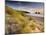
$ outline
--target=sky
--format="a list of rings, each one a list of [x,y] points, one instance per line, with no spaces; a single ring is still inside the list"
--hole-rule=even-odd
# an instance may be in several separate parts
[[[32,11],[33,12],[37,10],[38,11],[42,11],[43,14],[44,3],[42,2],[29,2],[17,1],[6,1],[5,4],[7,6],[9,6],[13,8],[13,9],[24,10],[28,11],[28,12]]]

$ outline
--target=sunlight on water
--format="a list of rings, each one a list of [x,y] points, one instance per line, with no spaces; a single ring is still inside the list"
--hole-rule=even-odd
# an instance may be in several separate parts
[[[39,17],[45,17],[41,14],[25,14],[27,15]]]

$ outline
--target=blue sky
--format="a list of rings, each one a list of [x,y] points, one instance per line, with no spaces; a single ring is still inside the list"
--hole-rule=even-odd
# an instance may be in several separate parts
[[[34,8],[41,8],[39,7],[43,8],[44,3],[40,2],[42,3],[38,2],[22,2],[18,1],[20,2],[16,1],[8,1],[7,0],[6,5],[14,7],[14,8],[19,7],[23,7]]]
[[[44,7],[44,3],[42,2],[29,2],[17,1],[6,1],[5,5],[6,3],[6,6],[9,6],[13,8],[14,9],[20,10],[24,10],[29,12],[33,12],[31,13],[38,11],[42,13],[43,15]]]

